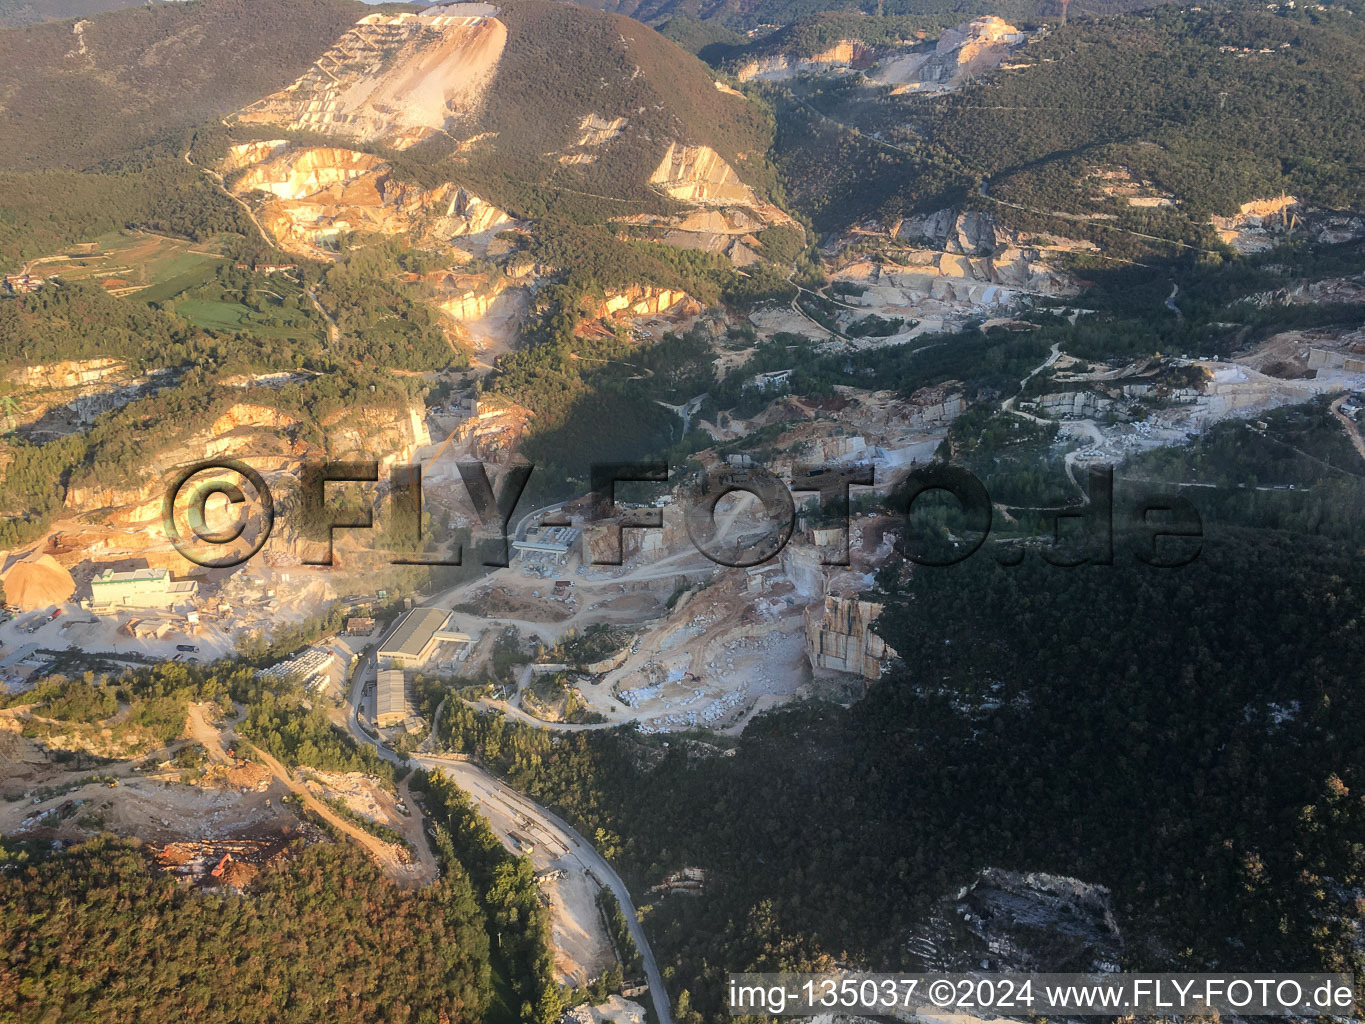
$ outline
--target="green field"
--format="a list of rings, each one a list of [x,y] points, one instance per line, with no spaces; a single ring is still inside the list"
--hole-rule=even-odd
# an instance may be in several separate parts
[[[157,303],[164,302],[193,288],[203,286],[213,279],[216,261],[196,261],[181,272],[164,278],[159,282],[134,293],[132,297],[147,303]]]
[[[31,272],[74,280],[110,281],[109,290],[117,295],[138,292],[138,297],[156,302],[207,280],[226,257],[221,254],[222,242],[227,236],[219,236],[202,243],[147,233],[119,231],[106,234],[91,241],[74,245],[60,253],[33,261]]]
[[[253,315],[252,311],[240,303],[199,299],[189,299],[179,303],[176,308],[176,312],[189,321],[205,328],[219,330],[237,330],[249,325]]]
[[[200,297],[178,300],[174,307],[176,314],[198,326],[214,331],[244,331],[260,337],[273,338],[295,338],[316,337],[320,335],[319,325],[305,313],[298,311],[287,311],[272,302],[270,311],[266,314],[258,313],[241,303],[225,297],[218,299]],[[266,323],[268,319],[286,321],[282,323]]]

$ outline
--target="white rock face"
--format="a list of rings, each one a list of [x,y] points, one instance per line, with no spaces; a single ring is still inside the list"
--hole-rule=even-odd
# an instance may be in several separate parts
[[[759,205],[754,194],[733,169],[714,149],[706,146],[688,146],[672,142],[649,180],[672,198],[692,204],[727,205],[755,207]]]
[[[454,119],[477,112],[506,44],[507,27],[495,17],[461,10],[487,5],[454,5],[440,10],[460,12],[365,16],[292,85],[245,108],[237,116],[241,122],[277,125],[295,131],[309,131],[404,149],[445,130]]]
[[[435,246],[443,242],[490,234],[513,219],[505,212],[457,185],[447,183],[430,190],[394,180],[388,163],[370,154],[337,147],[280,148],[271,143],[265,148],[236,147],[227,160],[243,173],[231,184],[236,195],[266,197],[257,218],[285,250],[315,258],[331,258],[327,248],[343,231],[405,236],[415,243]],[[265,159],[253,165],[244,163],[255,155]]]
[[[1222,241],[1241,253],[1251,253],[1267,251],[1289,237],[1308,237],[1321,244],[1339,244],[1365,237],[1365,215],[1350,211],[1332,211],[1308,207],[1293,196],[1282,196],[1249,201],[1240,206],[1238,213],[1228,217],[1214,216],[1210,221]]]
[[[860,40],[841,40],[826,50],[806,58],[798,58],[783,54],[752,61],[740,68],[736,73],[737,79],[742,82],[753,80],[777,81],[792,78],[806,71],[819,70],[840,66],[853,66],[870,61],[873,49]]]
[[[893,93],[951,91],[961,87],[968,79],[999,69],[1011,49],[1026,40],[1026,33],[993,15],[978,18],[944,31],[932,52],[910,53],[884,60],[868,74],[875,84],[894,86]]]

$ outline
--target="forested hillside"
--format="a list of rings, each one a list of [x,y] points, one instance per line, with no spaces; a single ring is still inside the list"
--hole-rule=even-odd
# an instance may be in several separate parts
[[[346,845],[297,848],[264,870],[250,895],[189,893],[154,866],[141,844],[106,838],[93,840],[60,856],[29,860],[20,850],[0,852],[0,981],[0,1014],[15,1020],[79,1020],[243,1022],[392,1021],[482,1022],[490,996],[487,933],[467,876],[454,863],[435,887],[406,892],[387,880],[363,853]]]
[[[1365,61],[1365,21],[1346,6],[1270,12],[1259,4],[1220,4],[1196,11],[1165,7],[1148,15],[1073,21],[1020,51],[1022,69],[1001,73],[941,99],[884,95],[846,79],[796,88],[772,87],[779,110],[778,160],[792,198],[825,229],[873,214],[888,218],[960,203],[994,211],[1025,227],[1097,238],[1119,255],[1138,244],[1125,245],[1121,228],[1207,246],[1209,214],[1232,214],[1241,202],[1285,192],[1328,208],[1358,208],[1365,200],[1359,157],[1365,142],[1356,112],[1365,101],[1358,69]],[[1176,198],[1177,206],[1136,208],[1107,201],[1085,182],[1099,168],[1121,167]],[[1083,216],[1064,220],[997,206],[992,200]],[[849,129],[879,133],[880,142]]]
[[[367,8],[362,4],[341,0],[199,0],[116,11],[94,18],[76,34],[69,23],[49,23],[0,32],[0,93],[7,97],[0,115],[0,170],[89,169],[99,164],[125,162],[130,154],[153,144],[177,157],[184,151],[182,132],[200,122],[213,120],[291,81]]]
[[[447,709],[441,734],[455,749],[476,752],[523,790],[560,808],[642,887],[688,864],[709,869],[705,896],[664,898],[650,913],[652,942],[678,973],[671,991],[717,1022],[726,970],[791,968],[854,957],[876,969],[908,969],[905,941],[917,921],[985,866],[1066,874],[1113,888],[1128,969],[1301,969],[1360,970],[1353,934],[1362,913],[1351,893],[1365,878],[1365,821],[1357,796],[1365,770],[1350,724],[1362,711],[1351,671],[1364,643],[1354,611],[1365,579],[1354,559],[1312,540],[1226,528],[1209,537],[1197,563],[1179,571],[1145,568],[1123,550],[1112,566],[1057,570],[1032,557],[1010,569],[984,553],[953,569],[917,571],[894,595],[879,629],[904,656],[904,666],[851,709],[817,705],[756,720],[727,758],[709,735],[661,743],[614,732],[560,737]]]
[[[849,14],[871,14],[902,15],[933,20],[946,16],[959,20],[993,12],[1008,19],[1036,20],[1058,17],[1061,7],[1053,0],[1002,0],[993,4],[974,0],[859,0],[697,0],[592,0],[584,5],[620,13],[651,24],[679,18],[709,21],[732,29],[743,30],[785,24],[800,18],[833,10]],[[1156,6],[1163,0],[1078,0],[1069,7],[1072,16],[1083,13],[1110,14]]]
[[[137,0],[5,0],[0,5],[0,26],[20,26],[44,21],[76,18],[136,4]]]

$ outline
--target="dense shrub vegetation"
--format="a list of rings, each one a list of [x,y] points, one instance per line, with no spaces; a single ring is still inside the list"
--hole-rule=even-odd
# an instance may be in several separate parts
[[[1019,52],[1027,66],[938,99],[884,96],[851,80],[769,88],[778,109],[777,160],[792,199],[824,231],[873,214],[885,219],[956,204],[996,208],[978,194],[982,180],[990,183],[989,196],[1047,212],[1111,210],[1117,220],[1082,222],[1009,213],[1019,226],[1102,240],[1113,255],[1135,255],[1155,246],[1160,256],[1177,252],[1115,229],[1124,229],[1206,246],[1213,242],[1205,222],[1210,213],[1230,214],[1240,203],[1286,191],[1304,200],[1334,208],[1358,206],[1365,198],[1357,164],[1365,139],[1352,113],[1365,99],[1354,70],[1365,58],[1365,25],[1347,9],[1268,12],[1261,4],[1237,3],[1193,11],[1174,8],[1098,21],[1077,20]],[[1097,167],[1124,167],[1182,200],[1178,208],[1139,208],[1086,201],[1085,177]]]
[[[415,892],[395,887],[360,850],[340,844],[297,848],[264,870],[249,895],[189,893],[153,865],[141,844],[103,837],[58,855],[34,859],[0,849],[0,1014],[13,1019],[236,1022],[341,1021],[481,1022],[489,1000],[488,937],[466,876],[449,860],[447,874],[431,888]]]

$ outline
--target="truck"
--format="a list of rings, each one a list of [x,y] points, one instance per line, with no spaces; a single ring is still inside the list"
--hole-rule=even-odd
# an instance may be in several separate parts
[[[176,650],[181,652],[190,653],[198,653],[200,648],[196,645],[186,644],[176,644]]]

